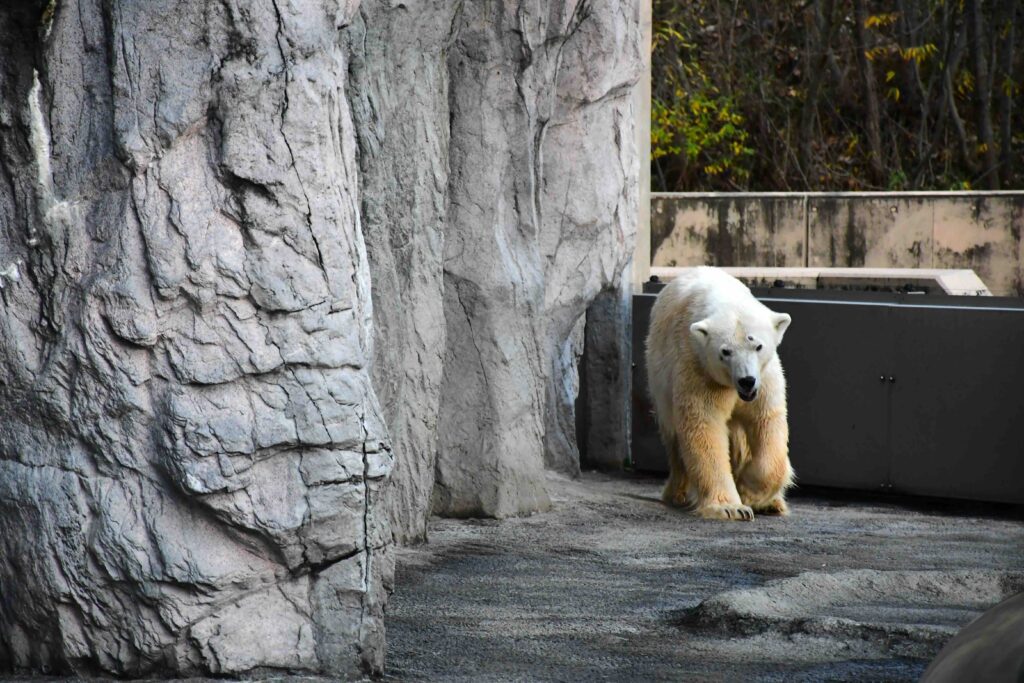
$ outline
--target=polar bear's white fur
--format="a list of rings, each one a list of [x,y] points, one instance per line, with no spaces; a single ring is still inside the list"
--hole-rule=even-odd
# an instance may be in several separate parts
[[[746,286],[718,268],[700,267],[687,269],[661,291],[654,306],[647,341],[647,367],[649,387],[670,465],[670,475],[662,497],[670,505],[694,505],[698,514],[708,518],[752,520],[755,511],[770,514],[788,514],[784,493],[794,477],[788,456],[788,433],[785,378],[776,351],[791,320],[789,315],[772,311],[755,299]]]

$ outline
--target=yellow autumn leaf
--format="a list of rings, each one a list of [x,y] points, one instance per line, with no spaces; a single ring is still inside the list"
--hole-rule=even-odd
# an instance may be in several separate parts
[[[899,12],[897,12],[882,14],[868,16],[865,20],[864,25],[867,28],[885,27],[894,23],[899,19]]]

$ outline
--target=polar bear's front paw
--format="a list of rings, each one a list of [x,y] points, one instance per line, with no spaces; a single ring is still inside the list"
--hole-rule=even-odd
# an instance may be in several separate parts
[[[752,521],[754,518],[754,512],[750,506],[739,504],[730,504],[710,504],[699,507],[695,512],[700,516],[706,519],[717,519],[743,521]]]
[[[742,481],[737,482],[737,489],[741,500],[745,505],[749,505],[756,510],[766,504],[778,495],[778,490],[768,490],[761,487],[756,488],[748,486]]]
[[[782,496],[777,496],[763,505],[755,505],[754,508],[759,514],[785,516],[789,516],[789,508]]]
[[[678,507],[689,507],[690,504],[686,496],[685,489],[678,488],[674,489],[667,487],[663,490],[662,497],[663,502],[668,505]]]

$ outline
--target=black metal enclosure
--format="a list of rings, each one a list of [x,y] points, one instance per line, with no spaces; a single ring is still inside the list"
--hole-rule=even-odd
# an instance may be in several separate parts
[[[1008,503],[1024,503],[1024,301],[1012,298],[928,296],[893,293],[774,289],[753,291],[771,309],[791,314],[793,321],[778,352],[787,376],[790,431],[790,455],[799,483],[859,490],[880,491]],[[652,284],[633,301],[633,460],[635,469],[660,472],[668,470],[647,391],[644,351],[651,310],[659,285]]]

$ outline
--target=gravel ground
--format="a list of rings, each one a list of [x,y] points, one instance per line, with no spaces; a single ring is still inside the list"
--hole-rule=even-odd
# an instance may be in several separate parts
[[[576,481],[552,476],[553,511],[513,520],[431,520],[429,544],[399,550],[396,588],[387,612],[389,680],[470,681],[560,680],[565,681],[721,680],[725,681],[916,680],[945,641],[987,607],[1024,588],[1024,509],[800,492],[791,497],[793,513],[789,518],[758,517],[752,523],[704,521],[659,503],[660,479],[587,473]]]

